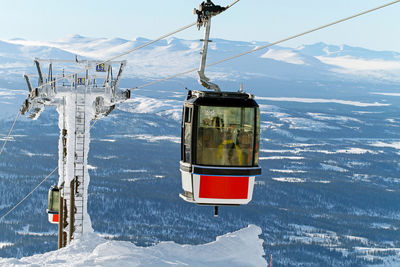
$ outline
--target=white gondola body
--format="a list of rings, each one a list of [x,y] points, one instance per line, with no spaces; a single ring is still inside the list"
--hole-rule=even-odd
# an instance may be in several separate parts
[[[191,196],[181,194],[180,197],[189,202],[193,202],[198,204],[211,205],[242,205],[247,204],[252,200],[255,178],[255,176],[236,176],[230,175],[228,176],[216,175],[194,174],[187,172],[181,170],[182,178],[182,187],[185,192],[189,192]]]
[[[59,222],[59,213],[53,213],[48,211],[48,221],[53,224],[58,224]]]

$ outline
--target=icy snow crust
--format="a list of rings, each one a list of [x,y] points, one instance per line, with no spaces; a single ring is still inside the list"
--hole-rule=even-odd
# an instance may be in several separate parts
[[[85,97],[86,106],[85,107],[85,142],[84,166],[88,166],[87,159],[89,151],[90,137],[90,122],[93,118],[95,112],[93,103],[95,100],[95,96],[87,95],[83,95],[81,91],[78,95],[74,93],[66,93],[65,98],[66,104],[57,108],[59,115],[59,123],[58,123],[60,131],[59,148],[59,160],[58,164],[59,168],[59,177],[58,186],[65,182],[65,185],[69,185],[71,181],[75,176],[74,171],[74,154],[70,152],[75,150],[75,105],[73,104],[76,100],[77,96],[82,97]],[[87,210],[88,190],[90,179],[87,167],[84,168],[83,201],[84,199],[83,208],[83,226],[84,232],[93,232],[93,230],[90,217]],[[66,170],[63,169],[63,151],[62,130],[66,127],[68,136],[67,145],[67,151],[69,151],[66,158]],[[63,172],[65,172],[65,181],[62,180]]]
[[[0,266],[119,266],[222,266],[268,266],[264,258],[263,240],[259,238],[261,230],[258,226],[250,225],[248,227],[232,233],[217,237],[216,241],[201,245],[180,245],[173,242],[162,242],[156,245],[149,247],[140,247],[136,246],[132,243],[124,241],[110,241],[105,239],[94,233],[84,235],[82,239],[74,241],[72,244],[60,250],[18,259],[4,259],[0,258]]]

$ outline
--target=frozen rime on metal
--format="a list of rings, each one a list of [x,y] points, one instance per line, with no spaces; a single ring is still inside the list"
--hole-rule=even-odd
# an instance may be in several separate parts
[[[75,103],[77,97],[85,97],[85,118],[87,118],[84,122],[84,133],[83,164],[83,187],[81,199],[83,201],[82,206],[82,215],[83,229],[87,232],[93,232],[90,217],[87,211],[88,187],[90,182],[90,178],[87,167],[87,159],[89,151],[90,137],[90,121],[95,115],[95,104],[94,106],[95,97],[90,95],[81,95],[73,93],[66,93],[65,98],[65,104],[57,107],[57,110],[59,114],[59,122],[58,124],[60,129],[59,148],[59,174],[58,187],[64,186],[64,189],[69,189],[69,185],[75,176],[75,172],[76,166],[74,166],[76,156],[72,153],[67,153],[66,158],[66,163],[63,162],[63,131],[66,130],[68,138],[67,145],[67,151],[76,151],[76,143],[71,141],[76,139],[76,130],[75,119],[77,115]],[[67,200],[67,204],[69,207],[69,199],[65,198]]]
[[[87,167],[87,158],[89,150],[90,136],[90,121],[106,116],[114,109],[115,105],[130,98],[130,92],[117,90],[119,81],[126,62],[122,61],[110,62],[106,64],[101,61],[93,61],[85,60],[81,61],[77,59],[68,61],[51,59],[44,60],[34,59],[39,75],[38,87],[33,88],[28,76],[25,76],[30,93],[21,108],[21,114],[28,114],[28,118],[37,119],[47,106],[56,106],[59,117],[60,136],[58,146],[59,154],[58,168],[59,172],[58,187],[61,193],[63,206],[60,211],[59,230],[59,245],[68,243],[86,233],[93,232],[87,209],[88,188],[90,179]],[[49,62],[48,75],[46,81],[40,65],[42,61]],[[114,79],[113,75],[113,65],[119,65],[119,71]],[[64,75],[66,67],[73,74]],[[52,65],[62,63],[61,67]],[[60,72],[53,76],[53,72]],[[67,233],[66,237],[62,233]]]

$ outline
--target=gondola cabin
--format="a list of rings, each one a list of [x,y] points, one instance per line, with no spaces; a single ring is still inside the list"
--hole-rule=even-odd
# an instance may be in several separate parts
[[[55,186],[53,186],[49,189],[48,198],[48,208],[46,211],[48,214],[48,219],[50,223],[57,224],[59,223],[59,208],[60,192],[59,188]]]
[[[181,142],[181,158],[180,165],[183,193],[179,196],[189,202],[207,205],[239,205],[248,203],[252,200],[255,176],[262,174],[259,165],[259,150],[260,122],[259,107],[251,94],[237,92],[221,92],[189,91],[183,110]]]

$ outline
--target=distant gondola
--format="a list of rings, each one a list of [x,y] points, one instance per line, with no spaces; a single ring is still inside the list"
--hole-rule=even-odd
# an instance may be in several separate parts
[[[58,187],[54,186],[53,186],[49,189],[48,198],[48,207],[46,211],[48,214],[48,219],[50,223],[57,224],[59,223],[59,206],[60,192]]]

